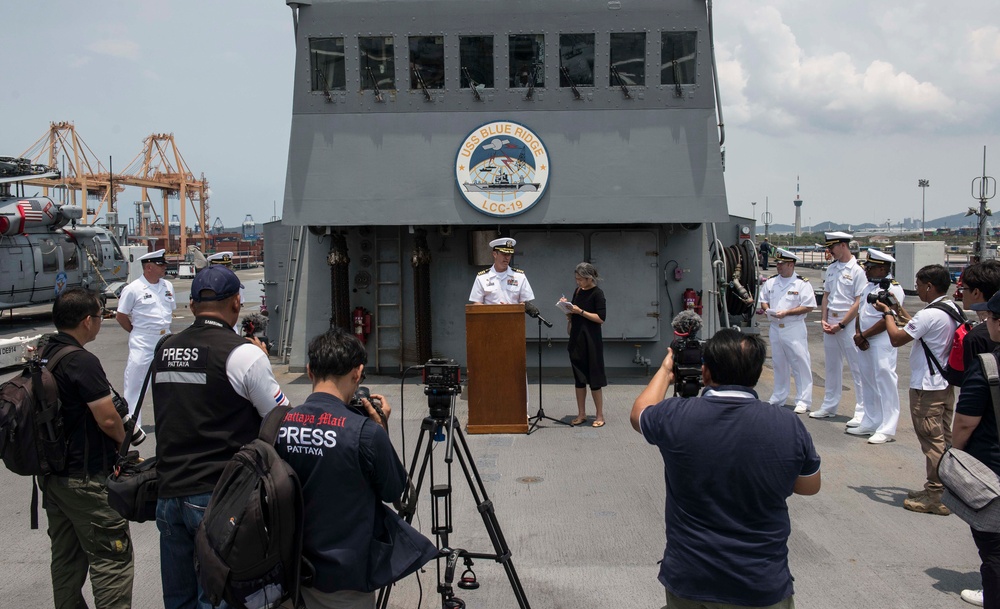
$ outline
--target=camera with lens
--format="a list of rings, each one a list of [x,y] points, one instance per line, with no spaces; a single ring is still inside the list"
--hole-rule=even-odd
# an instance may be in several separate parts
[[[694,337],[676,337],[670,347],[673,352],[674,360],[673,368],[675,396],[688,397],[693,397],[697,395],[703,385],[702,370],[703,348],[704,342]]]
[[[422,381],[425,386],[424,392],[428,397],[428,404],[431,416],[435,418],[446,418],[450,416],[453,397],[461,393],[461,368],[454,360],[443,358],[433,358],[424,363]]]
[[[241,324],[241,332],[243,337],[250,338],[258,338],[266,348],[269,353],[273,352],[274,346],[273,342],[266,336],[266,332],[268,323],[268,318],[258,313],[252,313],[243,318]]]
[[[363,399],[368,400],[384,423],[386,421],[386,417],[381,407],[382,403],[379,399],[371,397],[370,389],[364,386],[360,386],[353,396],[347,406],[360,414],[367,417],[368,413],[362,401]]]
[[[127,401],[119,395],[116,391],[112,390],[112,401],[116,411],[121,417],[126,434],[132,433],[130,443],[134,446],[141,444],[146,438],[146,434],[142,429],[135,426],[135,421],[130,413]]]
[[[878,285],[878,289],[871,292],[866,296],[866,303],[874,305],[876,302],[880,302],[891,308],[896,308],[900,304],[898,300],[889,290],[891,284],[891,280],[887,278],[882,278]]]

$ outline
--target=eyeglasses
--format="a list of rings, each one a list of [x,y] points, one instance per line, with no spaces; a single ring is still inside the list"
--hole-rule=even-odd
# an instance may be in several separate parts
[[[103,320],[103,311],[96,314],[92,314],[87,317],[96,318]]]
[[[1000,321],[1000,316],[999,316],[996,314],[991,313],[990,317],[988,318],[994,321]]]

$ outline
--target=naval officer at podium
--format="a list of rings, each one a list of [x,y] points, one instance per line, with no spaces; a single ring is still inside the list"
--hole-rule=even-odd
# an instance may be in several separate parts
[[[494,263],[490,268],[480,271],[475,280],[469,299],[474,304],[517,304],[527,302],[535,298],[525,273],[521,270],[510,267],[511,258],[514,253],[515,240],[511,238],[499,238],[490,242]]]

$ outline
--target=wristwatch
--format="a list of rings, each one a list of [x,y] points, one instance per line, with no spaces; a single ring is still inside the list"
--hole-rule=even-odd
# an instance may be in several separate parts
[[[845,326],[843,322],[838,322],[838,326],[842,329],[845,329]]]
[[[891,316],[895,317],[896,315],[896,313],[894,311],[890,310],[888,311],[887,311],[883,314],[883,318],[886,316]]]

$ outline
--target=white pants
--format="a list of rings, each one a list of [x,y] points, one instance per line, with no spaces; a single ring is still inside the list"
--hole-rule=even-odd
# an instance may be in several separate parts
[[[825,371],[825,391],[824,400],[820,410],[829,413],[837,413],[842,393],[843,369],[843,360],[846,359],[854,382],[856,401],[854,412],[854,417],[861,417],[864,413],[864,401],[860,379],[860,370],[858,358],[859,351],[853,341],[854,333],[853,324],[832,335],[824,333]],[[837,312],[829,311],[829,323],[836,325],[842,318],[845,312]]]
[[[129,354],[124,374],[123,389],[123,398],[127,401],[130,415],[134,413],[139,401],[139,396],[146,373],[153,358],[155,345],[164,334],[157,332],[150,332],[133,329],[129,336]],[[137,429],[141,424],[141,417],[136,422]],[[151,389],[147,387],[147,395]]]
[[[811,407],[812,401],[812,393],[813,387],[810,356],[808,349],[806,324],[803,319],[787,322],[772,318],[769,331],[772,361],[774,369],[774,390],[768,402],[778,405],[783,405],[789,395],[791,386],[791,377],[794,376],[796,389],[795,406]]]
[[[900,402],[897,384],[898,377],[896,371],[897,349],[892,346],[887,334],[884,332],[868,339],[869,345],[868,350],[859,352],[864,402],[865,406],[860,428],[891,436],[895,435],[900,411]]]

